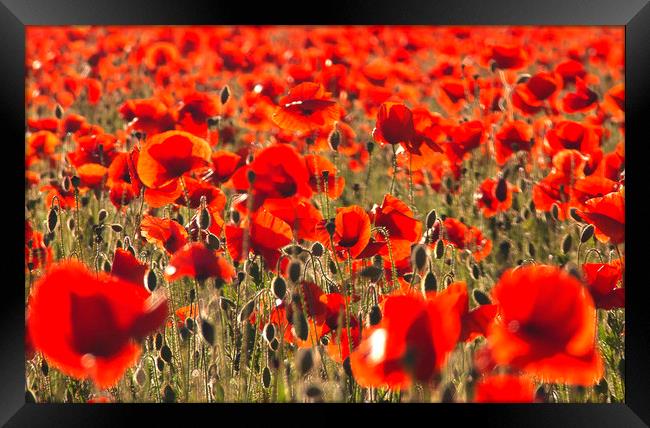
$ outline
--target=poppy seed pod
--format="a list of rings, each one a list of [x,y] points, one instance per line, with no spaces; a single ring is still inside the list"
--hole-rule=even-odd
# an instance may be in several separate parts
[[[164,360],[162,358],[158,357],[157,359],[156,357],[156,366],[157,370],[161,372],[164,370],[165,364]]]
[[[371,326],[379,324],[381,320],[382,316],[381,311],[378,305],[373,305],[369,313],[369,322]]]
[[[119,233],[123,231],[123,228],[121,224],[115,223],[116,224],[111,224],[111,228],[114,232]]]
[[[271,372],[269,368],[265,366],[262,372],[262,380],[264,388],[269,388],[271,383]]]
[[[243,322],[247,320],[251,315],[254,310],[255,306],[255,301],[256,300],[252,299],[243,306],[238,315],[238,322],[242,323]]]
[[[173,356],[170,348],[168,345],[164,344],[161,348],[159,354],[160,354],[160,358],[165,362],[169,364],[171,364]]]
[[[68,229],[71,231],[73,231],[74,230],[76,225],[74,217],[70,217],[67,222]],[[121,240],[120,243],[121,245]]]
[[[337,151],[340,144],[340,140],[341,138],[339,130],[335,127],[329,135],[328,138],[328,142],[330,146],[333,151]]]
[[[372,154],[374,150],[375,144],[373,141],[368,141],[366,144],[366,148],[370,155],[371,154]]]
[[[371,265],[364,268],[360,271],[360,276],[368,279],[372,282],[377,282],[381,277],[382,271],[383,273],[382,269],[376,266],[372,265]]]
[[[207,208],[204,208],[200,211],[198,224],[200,229],[204,230],[208,229],[211,223],[211,217],[209,212]]]
[[[264,326],[263,331],[263,336],[267,342],[269,342],[273,340],[275,336],[275,331],[276,329],[274,324],[272,323],[268,323]]]
[[[423,281],[424,291],[427,292],[433,291],[437,291],[437,280],[435,276],[432,272],[428,272],[425,276]]]
[[[584,219],[583,219],[577,214],[577,210],[575,207],[571,207],[569,211],[569,214],[572,219],[579,223],[584,223]]]
[[[422,245],[416,245],[413,249],[411,255],[411,264],[416,270],[421,271],[425,267],[427,259],[427,255],[425,247]]]
[[[595,228],[592,224],[587,224],[582,230],[580,236],[580,241],[581,243],[585,243],[588,241],[593,237]]]
[[[272,283],[272,291],[275,297],[282,300],[286,296],[287,286],[285,281],[282,277],[278,276],[276,277],[275,277]]]
[[[80,185],[80,177],[76,175],[75,175],[71,177],[71,182],[72,186],[77,190]]]
[[[59,104],[58,103],[55,107],[55,112],[54,110],[55,116],[58,120],[61,120],[63,116],[64,112],[63,107]]]
[[[481,290],[479,289],[474,289],[472,294],[474,298],[475,301],[480,305],[486,305],[491,304],[491,300],[487,294]]]
[[[100,224],[104,222],[106,219],[108,215],[107,211],[105,209],[101,209],[98,214],[98,221]]]
[[[256,176],[255,172],[251,169],[250,168],[247,172],[247,178],[248,180],[251,185],[255,182]]]
[[[219,249],[221,245],[221,241],[220,240],[217,236],[210,232],[208,232],[206,238],[206,245],[208,249],[215,251]]]
[[[477,264],[473,263],[471,267],[471,275],[474,280],[478,280],[479,279],[481,274],[479,266]]]
[[[140,367],[138,367],[134,374],[134,378],[133,376],[134,381],[138,386],[142,387],[146,381],[147,376],[146,375],[145,371]]]
[[[571,234],[567,233],[564,237],[562,241],[562,246],[561,244],[563,254],[566,254],[570,252],[572,247],[573,240]]]
[[[231,220],[235,223],[239,223],[240,219],[240,214],[239,212],[235,210],[231,210],[230,212],[230,216]]]
[[[555,221],[559,221],[559,207],[557,203],[553,203],[552,207],[551,208],[551,213],[552,217]]]
[[[164,386],[162,393],[163,403],[174,403],[176,400],[176,395],[172,387],[168,384]]]
[[[228,100],[230,96],[230,90],[228,86],[226,85],[221,89],[220,96],[220,100],[222,105],[225,105]]]
[[[289,264],[288,271],[288,276],[290,281],[295,284],[299,282],[302,272],[302,266],[300,262],[296,260],[294,260]]]
[[[163,340],[163,336],[161,333],[157,333],[155,337],[154,342],[155,349],[159,351],[162,347],[164,342]]]
[[[425,224],[426,222],[426,227],[427,229],[431,229],[434,225],[435,222],[437,218],[436,211],[433,209],[427,214]]]
[[[316,257],[320,257],[322,256],[324,252],[324,248],[322,244],[320,242],[316,242],[312,245],[311,249],[311,253]]]
[[[153,292],[157,287],[157,277],[154,271],[150,269],[147,273],[144,278],[144,283],[145,287],[149,292]]]
[[[202,318],[201,321],[201,334],[202,336],[210,346],[214,346],[215,340],[215,329],[213,325],[207,320]]]
[[[273,338],[269,343],[269,349],[271,349],[273,351],[277,351],[277,350],[279,347],[279,342],[277,338]]]
[[[331,238],[334,234],[336,229],[336,227],[335,223],[333,219],[329,219],[331,220],[328,220],[325,226],[325,228]]]
[[[109,272],[110,272],[112,267],[111,266],[110,262],[108,260],[104,260],[103,266],[103,270],[108,273]]]
[[[303,341],[308,339],[309,334],[309,329],[308,325],[307,320],[302,310],[295,305],[294,304],[293,324],[296,336]]]
[[[52,233],[55,229],[58,223],[58,215],[55,209],[50,209],[48,215],[47,221],[48,231]]]
[[[311,349],[307,349],[303,348],[304,349],[299,349],[296,355],[296,367],[301,376],[305,376],[313,367],[314,363]]]
[[[500,177],[497,183],[495,190],[495,195],[496,199],[500,202],[504,202],[507,198],[507,184],[506,180],[503,176],[501,177]]]
[[[226,311],[235,307],[235,303],[231,300],[223,296],[219,298],[219,305],[222,311]]]
[[[442,239],[439,239],[436,244],[434,255],[435,255],[436,259],[440,259],[443,257],[445,248],[444,241],[443,243]]]

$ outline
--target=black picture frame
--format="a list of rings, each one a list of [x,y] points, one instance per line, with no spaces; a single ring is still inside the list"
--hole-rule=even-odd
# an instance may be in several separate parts
[[[643,203],[647,187],[642,176],[648,143],[645,116],[650,100],[650,3],[646,0],[523,0],[418,2],[410,0],[386,1],[262,3],[213,0],[197,2],[130,0],[1,0],[0,11],[1,79],[0,118],[4,140],[1,190],[5,198],[2,211],[8,215],[0,234],[5,250],[0,318],[4,333],[0,348],[0,421],[8,426],[113,426],[133,422],[135,416],[150,425],[194,423],[202,416],[212,423],[223,423],[238,417],[243,426],[253,425],[251,418],[262,418],[273,424],[292,425],[294,420],[305,424],[317,420],[337,424],[349,421],[396,423],[458,423],[462,425],[530,427],[570,426],[607,427],[641,427],[650,425],[650,313],[647,309],[647,269],[643,264],[650,211]],[[626,180],[628,203],[626,219],[626,340],[625,359],[626,387],[624,404],[441,405],[263,405],[148,405],[138,404],[68,405],[25,403],[24,352],[24,296],[20,281],[24,276],[22,254],[24,242],[19,220],[24,193],[17,183],[24,178],[24,169],[16,167],[24,162],[19,142],[24,140],[25,27],[29,25],[65,25],[134,24],[373,24],[488,25],[624,25],[626,41],[626,145],[628,169]]]

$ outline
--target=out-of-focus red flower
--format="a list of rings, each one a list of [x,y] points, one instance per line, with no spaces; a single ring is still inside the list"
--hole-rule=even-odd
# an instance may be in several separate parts
[[[186,245],[173,254],[165,270],[165,275],[168,281],[173,281],[185,277],[190,277],[202,282],[209,278],[217,278],[222,281],[226,282],[230,282],[235,274],[235,269],[225,258],[217,255],[202,244],[203,243],[195,242]]]
[[[155,98],[149,99],[127,100],[118,110],[121,115],[128,123],[128,130],[144,132],[147,136],[152,136],[156,134],[175,129],[175,118],[172,112],[159,100]]]
[[[619,259],[611,263],[586,263],[581,266],[584,274],[586,284],[594,300],[596,308],[608,310],[615,308],[625,308],[625,291],[623,287],[618,287],[619,282],[623,280],[623,265]]]
[[[596,93],[588,88],[586,82],[582,79],[578,77],[576,80],[576,85],[575,92],[569,93],[565,95],[562,101],[563,108],[565,112],[570,113],[588,111],[597,106],[598,96]]]
[[[585,206],[583,210],[577,210],[578,215],[587,222],[595,226],[595,235],[598,240],[605,243],[619,244],[625,241],[625,205],[624,188],[603,196],[590,199],[585,202]]]
[[[522,47],[515,45],[496,45],[489,47],[485,55],[487,60],[491,60],[495,62],[497,67],[501,69],[522,69],[527,63],[527,55],[525,51]]]
[[[536,113],[544,107],[546,101],[552,98],[561,86],[561,82],[557,75],[552,73],[540,72],[533,76],[524,83],[516,86],[512,94],[512,99],[513,105],[525,113],[531,115]]]
[[[140,179],[147,187],[155,189],[166,185],[194,169],[207,166],[211,159],[211,148],[205,140],[183,131],[169,131],[150,137],[142,148],[137,161],[137,172]]]
[[[339,107],[336,102],[330,99],[331,94],[325,91],[321,84],[309,82],[304,82],[291,89],[286,97],[280,99],[280,105],[275,112],[272,117],[273,122],[281,128],[292,131],[297,131],[306,132],[326,126],[330,126],[340,118],[340,112]]]
[[[208,179],[217,184],[225,183],[229,180],[238,168],[244,165],[244,160],[238,154],[223,150],[225,151],[214,151],[211,156],[212,164],[210,167],[210,171]]]
[[[306,155],[304,159],[309,173],[309,181],[312,191],[320,193],[326,193],[330,198],[335,199],[341,196],[345,186],[345,179],[337,174],[337,170],[334,164],[324,157],[317,155]],[[327,171],[327,180],[324,179],[323,171]]]
[[[511,122],[506,122],[495,136],[495,144],[496,160],[499,165],[503,165],[510,157],[514,153],[521,151],[530,151],[533,144],[533,132],[531,127],[526,122],[520,121],[515,121]]]
[[[98,189],[104,186],[108,172],[107,168],[100,164],[92,163],[87,163],[77,167],[77,174],[80,179],[80,188]]]
[[[462,161],[465,154],[480,146],[484,136],[484,128],[482,123],[477,120],[465,122],[451,128],[448,132],[448,142],[442,146],[448,157],[453,161]]]
[[[492,247],[492,241],[485,237],[481,231],[477,228],[468,226],[457,219],[448,216],[443,222],[444,230],[442,238],[445,243],[450,243],[460,250],[467,249],[471,251],[474,258],[477,262],[482,260],[490,254]],[[434,228],[434,234],[440,233],[440,224],[438,223]]]
[[[367,213],[359,206],[353,205],[351,206],[337,208],[336,216],[334,220],[335,228],[334,233],[331,239],[334,245],[333,249],[339,260],[345,260],[349,257],[354,258],[359,257],[370,242],[371,228],[370,219]],[[325,228],[325,225],[321,223],[317,228],[321,242],[327,247],[331,249],[330,237]]]
[[[78,261],[66,261],[53,266],[50,271],[35,284],[34,292],[29,301],[27,322],[34,345],[52,365],[68,375],[81,379],[90,378],[100,388],[112,386],[121,378],[127,368],[136,363],[141,351],[137,343],[162,325],[167,315],[167,299],[158,295],[151,295],[142,287],[100,272],[92,273]]]
[[[407,152],[415,153],[419,153],[419,146],[420,142],[415,140],[415,129],[411,110],[402,103],[388,102],[384,102],[378,110],[376,124],[373,133],[373,138],[381,144],[388,144],[392,145],[401,144]]]
[[[499,315],[487,336],[495,362],[518,368],[544,382],[564,383],[588,386],[598,381],[604,374],[603,363],[596,344],[596,314],[593,301],[581,283],[568,273],[553,266],[536,265],[510,269],[503,274],[492,293],[499,307]]]
[[[583,79],[586,77],[586,71],[582,63],[572,59],[571,59],[557,65],[555,69],[556,73],[562,76],[564,84],[571,83],[575,83],[577,77]]]
[[[477,205],[482,211],[483,215],[487,218],[495,216],[497,213],[507,211],[512,205],[513,192],[517,192],[521,191],[518,187],[507,182],[504,178],[497,180],[490,178],[486,178],[481,184],[475,195]],[[502,187],[497,191],[501,182]]]
[[[148,268],[147,264],[138,260],[131,252],[121,248],[117,248],[115,252],[111,269],[111,275],[134,284],[144,285],[145,274]]]
[[[184,97],[181,106],[178,111],[177,129],[189,132],[201,138],[207,138],[208,130],[208,119],[219,114],[220,110],[220,105],[216,97],[210,94],[201,92],[193,92]]]
[[[186,244],[188,240],[188,235],[184,227],[177,222],[169,219],[155,217],[148,215],[144,215],[140,224],[140,232],[142,237],[149,242],[168,252],[169,254],[173,254]]]
[[[480,380],[475,387],[475,391],[474,402],[479,403],[530,403],[535,402],[535,390],[533,382],[529,378],[512,375],[502,374],[498,375],[489,376]]]
[[[314,241],[318,239],[318,235],[315,227],[323,221],[323,217],[321,213],[312,203],[305,199],[294,197],[288,200],[286,199],[267,199],[263,205],[263,209],[280,218],[290,226],[296,238],[299,239]]]

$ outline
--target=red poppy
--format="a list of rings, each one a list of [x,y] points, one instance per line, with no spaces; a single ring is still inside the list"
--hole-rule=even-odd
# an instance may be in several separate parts
[[[144,285],[145,274],[148,268],[147,264],[138,260],[131,252],[121,248],[116,248],[111,269],[111,275],[134,284]]]
[[[141,236],[149,242],[156,245],[162,249],[166,250],[169,254],[173,254],[186,244],[188,240],[188,234],[184,227],[177,222],[169,219],[160,218],[144,214],[140,224],[140,230]]]
[[[323,221],[323,217],[321,213],[312,203],[305,199],[300,199],[296,200],[296,196],[288,200],[286,199],[267,199],[264,204],[263,209],[278,217],[288,224],[294,232],[296,239],[315,241],[319,238],[315,228]]]
[[[281,128],[292,131],[298,131],[305,132],[331,125],[340,119],[340,114],[339,107],[335,101],[329,99],[331,94],[325,91],[321,84],[309,82],[304,82],[291,89],[286,97],[280,99],[280,105],[275,112],[272,117],[273,122]]]
[[[114,206],[117,208],[128,205],[137,195],[136,190],[139,186],[132,184],[131,174],[128,167],[129,153],[119,153],[113,160],[108,169],[107,180],[106,184],[110,188],[109,197]]]
[[[106,180],[105,179],[108,173],[108,169],[100,164],[90,163],[81,165],[77,169],[77,174],[80,179],[80,188],[98,189],[104,185]]]
[[[578,150],[585,155],[589,155],[599,150],[600,144],[600,139],[598,134],[592,128],[573,121],[561,121],[546,133],[544,149],[549,155],[553,156],[560,151],[565,149]]]
[[[478,228],[474,227],[470,227],[455,218],[447,217],[443,222],[444,230],[443,241],[450,243],[461,250],[467,249],[471,251],[474,258],[477,262],[482,260],[490,254],[492,247],[492,241],[486,238]],[[440,224],[438,223],[434,228],[433,234],[440,233]]]
[[[194,169],[207,166],[211,158],[211,148],[205,140],[183,131],[168,131],[154,136],[147,140],[140,153],[137,162],[137,172],[140,179],[147,187],[155,189],[162,187],[181,177]]]
[[[448,157],[453,161],[462,161],[464,155],[474,149],[479,147],[484,136],[484,128],[481,121],[476,120],[465,122],[453,127],[448,131],[448,142],[443,147]]]
[[[212,251],[205,247],[202,243],[194,242],[186,245],[173,254],[165,270],[165,275],[168,281],[172,281],[177,280],[183,277],[190,277],[202,282],[209,278],[217,278],[225,282],[230,282],[235,274],[235,269],[225,258],[217,255]]]
[[[134,130],[143,132],[147,135],[152,135],[175,129],[175,119],[173,115],[163,103],[159,99],[151,98],[153,99],[127,100],[118,110],[121,115],[128,122],[128,131]]]
[[[335,226],[335,230],[332,239],[336,255],[339,260],[346,260],[348,257],[355,258],[359,256],[370,242],[371,228],[370,219],[367,213],[359,206],[354,205],[350,206],[337,208],[336,216],[334,220]],[[330,236],[322,223],[318,228],[320,239],[328,248],[331,248]]]
[[[273,271],[276,271],[278,261],[280,257],[280,249],[289,244],[293,240],[293,236],[290,226],[281,219],[266,211],[261,210],[251,216],[249,224],[244,223],[243,227],[228,225],[225,228],[226,244],[229,252],[233,260],[240,262],[246,259],[248,255],[244,253],[244,241],[245,227],[247,231],[248,250],[263,257],[266,264],[266,268]]]
[[[514,121],[512,122],[506,122],[495,136],[495,144],[496,160],[499,165],[503,165],[510,157],[514,153],[518,151],[529,151],[533,144],[533,132],[531,126],[522,121]]]
[[[604,375],[603,363],[596,344],[596,314],[593,301],[581,283],[568,273],[553,266],[536,265],[510,269],[503,274],[492,292],[499,306],[499,316],[489,331],[488,339],[495,361],[499,364],[511,365],[539,378],[544,382],[576,384],[590,387]]]
[[[311,197],[312,191],[309,185],[309,173],[304,160],[290,145],[278,144],[261,150],[256,156],[251,164],[238,169],[232,178],[235,189],[239,191],[245,191],[252,190],[251,195],[253,199],[253,211],[260,207],[267,198],[286,198],[296,195],[306,198]],[[250,183],[247,175],[249,170],[255,174],[254,183]]]
[[[557,65],[555,71],[562,77],[565,84],[570,83],[575,83],[577,77],[583,79],[586,77],[586,71],[583,64],[575,60],[571,59]]]
[[[211,156],[212,164],[207,178],[216,184],[224,183],[228,181],[239,167],[243,166],[244,162],[243,158],[237,154],[227,151],[214,151]]]
[[[497,213],[507,211],[512,205],[513,192],[520,192],[519,188],[509,183],[505,179],[501,179],[505,184],[504,188],[497,191],[500,181],[490,178],[486,178],[481,184],[475,195],[477,205],[482,211],[483,215],[487,218],[495,216]]]
[[[566,94],[562,99],[564,112],[571,113],[587,111],[597,106],[598,96],[594,91],[590,90],[584,80],[580,78],[576,78],[576,85],[575,92]]]
[[[153,332],[163,324],[167,314],[167,299],[158,295],[151,295],[142,287],[100,272],[94,274],[78,261],[66,261],[55,266],[35,284],[34,292],[29,301],[28,312],[29,331],[35,347],[42,353],[52,366],[71,376],[82,379],[91,378],[99,388],[104,388],[114,385],[129,367],[135,364],[140,355],[141,350],[137,342]]]
[[[493,60],[498,68],[503,69],[521,69],[527,64],[527,55],[522,47],[515,45],[494,45],[489,48],[486,54],[486,58],[489,60]]]
[[[388,232],[388,236],[391,243],[391,251],[394,259],[399,260],[410,256],[411,250],[411,245],[420,239],[422,232],[422,223],[417,219],[412,211],[407,204],[390,194],[386,194],[380,207],[376,204],[370,212],[370,221],[377,227],[382,227]],[[378,239],[380,243],[386,240],[383,234],[378,234]],[[380,253],[388,256],[388,250],[385,246]]]
[[[611,263],[586,263],[582,265],[585,281],[588,288],[594,301],[596,308],[608,310],[615,308],[625,308],[625,291],[623,287],[618,287],[619,282],[621,282],[623,273],[622,268],[622,263],[617,260]]]
[[[208,119],[217,115],[220,113],[220,105],[216,97],[207,93],[197,92],[193,92],[184,97],[181,106],[178,111],[178,116],[177,129],[186,131],[202,138],[207,138],[208,132]]]
[[[513,105],[527,114],[534,114],[543,108],[546,100],[550,100],[560,87],[561,83],[556,75],[551,73],[541,72],[531,77],[524,83],[516,86],[512,94],[512,99]]]
[[[49,266],[53,259],[53,250],[50,246],[45,245],[43,233],[37,231],[32,231],[30,235],[26,237],[25,256],[25,264],[32,263],[34,269],[45,268]]]
[[[610,242],[613,244],[619,244],[625,241],[625,205],[624,188],[618,191],[609,193],[605,196],[593,198],[586,201],[584,209],[577,211],[578,215],[587,222],[595,226],[595,235],[598,240],[604,243]]]
[[[382,317],[380,324],[363,330],[363,338],[357,349],[349,356],[353,375],[358,383],[365,387],[387,387],[391,389],[398,389],[407,387],[414,381],[426,382],[432,380],[445,364],[448,355],[455,346],[460,335],[461,325],[458,309],[458,298],[453,294],[443,292],[426,299],[417,294],[389,296],[382,303]]]
[[[304,158],[309,174],[309,183],[312,191],[320,193],[326,193],[330,198],[335,199],[342,195],[345,185],[345,179],[337,175],[337,171],[335,165],[323,156],[315,155],[306,155]],[[327,171],[328,174],[327,181],[324,180],[323,171]]]
[[[78,167],[84,164],[91,163],[96,163],[108,167],[117,155],[116,148],[116,137],[110,134],[101,133],[81,136],[76,139],[77,146],[74,152],[68,153],[68,157],[73,166]]]
[[[412,153],[419,153],[419,145],[415,138],[415,129],[411,110],[402,103],[388,102],[384,102],[378,110],[376,124],[373,133],[373,138],[381,144],[388,144],[393,145],[400,144],[408,151]]]
[[[475,389],[474,402],[479,403],[530,403],[535,402],[535,390],[533,382],[529,378],[505,374],[488,376],[482,379],[476,384]]]

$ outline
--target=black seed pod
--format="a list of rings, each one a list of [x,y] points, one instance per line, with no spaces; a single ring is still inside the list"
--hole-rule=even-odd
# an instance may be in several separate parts
[[[337,274],[338,270],[336,264],[334,260],[329,260],[328,267],[331,273],[333,274]]]
[[[271,383],[271,372],[269,368],[265,366],[262,372],[262,380],[264,388],[269,388]]]
[[[433,227],[435,222],[437,218],[436,211],[434,210],[432,210],[427,214],[425,224],[426,222],[426,228],[429,229]]]
[[[203,230],[207,230],[209,227],[211,223],[211,217],[209,212],[207,208],[203,208],[200,212],[198,222],[199,228]]]
[[[160,358],[165,362],[169,364],[171,364],[173,356],[170,348],[168,345],[164,344],[160,350]]]
[[[381,268],[374,265],[371,265],[364,268],[360,271],[360,276],[368,279],[372,282],[376,282],[381,278],[382,272],[383,272]]]
[[[552,207],[551,208],[551,214],[552,218],[556,221],[559,221],[559,206],[557,203],[553,203]]]
[[[325,226],[326,230],[330,236],[330,237],[334,235],[336,229],[335,222],[332,220],[328,220]]]
[[[320,257],[323,255],[324,251],[324,249],[323,245],[319,242],[315,242],[312,246],[311,249],[311,253],[316,257]]]
[[[411,261],[412,265],[417,271],[421,271],[425,267],[427,259],[427,255],[425,247],[422,245],[416,245],[413,249],[411,255]]]
[[[572,238],[571,234],[566,234],[562,241],[562,250],[563,254],[566,254],[570,252],[572,247]]]
[[[207,235],[206,240],[206,244],[207,248],[214,251],[220,248],[221,244],[220,240],[217,236],[210,232],[208,232]]]
[[[154,343],[155,349],[159,351],[162,348],[163,344],[163,337],[161,333],[157,333],[155,337]]]
[[[53,232],[55,229],[58,223],[58,215],[56,210],[54,209],[50,209],[48,215],[47,223],[48,229],[48,231]]]
[[[239,212],[235,210],[231,210],[230,212],[230,216],[231,220],[235,223],[239,223],[240,219],[240,214]]]
[[[230,96],[230,90],[228,86],[226,85],[221,89],[220,96],[220,100],[222,105],[226,104]]]
[[[162,394],[163,403],[174,403],[176,400],[176,395],[172,387],[168,384],[166,385],[165,385],[163,389]]]
[[[435,276],[432,272],[427,272],[427,274],[425,275],[423,283],[424,283],[424,291],[427,292],[432,291],[436,291],[437,289],[437,280]]]
[[[157,277],[154,271],[150,269],[149,269],[147,273],[144,278],[144,283],[145,287],[149,292],[153,292],[157,287]]]
[[[337,151],[340,144],[341,138],[339,130],[335,127],[329,135],[328,137],[328,141],[330,146],[333,151]]]
[[[79,177],[75,175],[71,177],[71,182],[72,186],[76,189],[80,186],[80,177]]]
[[[313,357],[311,349],[302,348],[304,349],[299,349],[296,355],[296,367],[300,375],[304,376],[312,369],[314,364]]]
[[[295,332],[296,336],[302,340],[307,340],[309,332],[309,329],[307,321],[303,311],[298,308],[294,305],[293,321],[293,325]]]
[[[273,351],[277,351],[277,350],[279,347],[279,342],[277,338],[275,338],[269,342],[269,348]]]
[[[275,333],[276,329],[274,324],[272,323],[267,323],[264,327],[263,332],[263,336],[267,342],[271,342],[275,337]]]
[[[156,357],[156,366],[157,370],[161,372],[163,371],[165,366],[165,362],[161,359],[163,358],[158,357],[157,359]]]
[[[471,267],[471,275],[474,280],[478,280],[480,278],[481,272],[479,267],[477,264],[473,263]]]
[[[252,299],[243,306],[238,315],[238,322],[243,322],[247,320],[251,315],[254,310],[255,306],[255,301],[256,300]]]
[[[474,289],[473,292],[473,296],[475,301],[480,305],[486,305],[491,304],[491,300],[489,296],[486,293],[479,289]]]
[[[104,260],[103,267],[104,272],[110,273],[112,269],[111,263],[107,260]]]
[[[221,310],[226,311],[231,309],[235,307],[235,303],[231,300],[223,296],[219,298],[219,303]]]
[[[300,262],[296,260],[294,260],[289,264],[288,269],[288,276],[291,282],[295,284],[299,282],[302,272],[302,266]]]
[[[381,320],[382,316],[381,311],[378,305],[373,305],[369,313],[369,319],[370,325],[377,325]]]
[[[58,120],[62,119],[64,112],[63,107],[59,104],[57,104],[55,108],[55,116]]]
[[[440,239],[439,239],[436,244],[434,254],[437,259],[441,259],[442,258],[444,254],[445,248],[444,242]]]
[[[272,285],[272,291],[275,297],[279,299],[284,299],[287,290],[287,286],[285,281],[282,277],[278,276],[274,278]]]
[[[101,209],[98,214],[98,221],[100,224],[104,222],[106,219],[108,215],[107,211],[105,209]]]
[[[202,336],[210,346],[214,346],[215,340],[215,329],[213,325],[207,320],[202,318],[201,321],[201,334]]]
[[[504,177],[500,177],[497,183],[497,185],[495,189],[495,196],[498,201],[501,202],[505,201],[507,197],[507,183],[505,178]]]
[[[593,237],[594,233],[594,226],[591,224],[587,224],[582,230],[580,236],[580,241],[581,243],[585,243],[591,239]]]
[[[241,271],[237,272],[237,280],[239,284],[243,283],[246,277],[246,273],[244,271]]]
[[[584,223],[584,219],[583,219],[578,215],[577,210],[575,207],[571,207],[569,211],[569,214],[572,219],[579,223]]]
[[[46,360],[44,359],[43,358],[41,365],[41,371],[44,376],[48,376],[49,372],[49,366]]]

